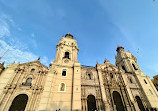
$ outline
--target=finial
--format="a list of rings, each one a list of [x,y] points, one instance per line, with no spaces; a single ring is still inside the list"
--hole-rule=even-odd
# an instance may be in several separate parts
[[[69,33],[65,35],[66,38],[70,38],[73,39],[73,35],[69,32]]]
[[[104,61],[104,63],[109,61],[105,58]]]
[[[39,61],[40,60],[40,56],[37,60]]]

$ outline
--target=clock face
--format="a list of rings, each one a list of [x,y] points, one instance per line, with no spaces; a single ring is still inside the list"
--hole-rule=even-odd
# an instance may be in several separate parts
[[[68,63],[70,61],[66,59],[66,60],[63,61],[66,63]]]

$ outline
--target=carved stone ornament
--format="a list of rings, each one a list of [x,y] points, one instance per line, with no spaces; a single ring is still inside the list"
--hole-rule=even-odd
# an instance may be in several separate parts
[[[50,68],[50,72],[51,72],[56,75],[57,75],[57,71],[56,70],[52,68],[51,70]]]

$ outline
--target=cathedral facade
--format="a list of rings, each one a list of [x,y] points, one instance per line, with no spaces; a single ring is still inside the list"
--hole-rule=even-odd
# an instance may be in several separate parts
[[[0,110],[3,111],[98,111],[158,111],[158,93],[151,80],[150,77],[145,75],[141,70],[137,63],[137,58],[130,53],[125,51],[123,47],[120,46],[116,48],[117,54],[115,58],[117,64],[113,65],[107,60],[104,61],[104,64],[99,64],[97,63],[95,67],[89,66],[85,66],[80,64],[77,59],[79,49],[76,41],[70,33],[62,37],[57,45],[57,49],[55,59],[48,67],[40,63],[40,57],[38,60],[31,62],[22,64],[18,63],[18,64],[13,63],[5,67],[4,68],[4,63],[0,63]]]

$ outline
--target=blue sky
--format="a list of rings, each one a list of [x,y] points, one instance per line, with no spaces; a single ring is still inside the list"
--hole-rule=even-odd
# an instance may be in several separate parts
[[[152,77],[158,73],[158,6],[158,1],[153,2],[152,0],[61,0],[0,0],[0,57],[8,48],[9,50],[6,55],[2,58],[1,62],[6,60],[6,65],[11,63],[14,61],[22,63],[36,60],[41,55],[41,62],[48,66],[50,62],[54,60],[56,52],[56,45],[59,41],[61,37],[67,33],[72,33],[76,37],[80,50],[78,54],[78,60],[82,65],[86,65],[95,66],[96,62],[103,63],[106,57],[112,64],[115,64],[115,58],[117,45],[120,45],[124,47],[126,51],[130,51],[133,55],[137,57],[138,63],[140,67],[146,75]]]

